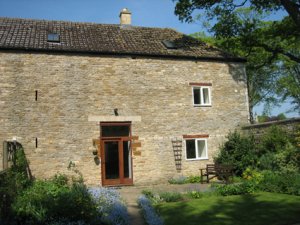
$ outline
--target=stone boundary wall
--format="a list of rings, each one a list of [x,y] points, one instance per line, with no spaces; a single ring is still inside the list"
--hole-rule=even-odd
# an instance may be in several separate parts
[[[296,131],[300,128],[300,117],[296,118],[286,119],[285,120],[277,121],[266,122],[257,124],[248,125],[241,128],[242,132],[245,134],[252,134],[256,137],[259,137],[266,133],[267,130],[272,126],[279,126],[285,130],[292,135],[295,135]]]

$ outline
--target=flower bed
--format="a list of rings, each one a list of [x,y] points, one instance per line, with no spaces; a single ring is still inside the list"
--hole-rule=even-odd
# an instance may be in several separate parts
[[[112,189],[102,188],[89,188],[89,191],[93,198],[95,202],[97,209],[100,213],[102,216],[101,220],[106,223],[112,224],[115,225],[128,225],[129,223],[129,216],[127,210],[127,209],[124,203],[121,199],[120,194],[116,191]]]
[[[141,195],[138,199],[138,203],[141,208],[142,208],[142,212],[144,216],[145,220],[146,221],[148,225],[163,225],[163,221],[158,215],[155,211],[153,207],[152,206],[151,202],[145,195]]]

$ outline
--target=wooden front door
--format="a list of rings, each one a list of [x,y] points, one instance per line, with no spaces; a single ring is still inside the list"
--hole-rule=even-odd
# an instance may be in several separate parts
[[[102,179],[102,185],[129,185],[133,184],[132,171],[132,162],[131,143],[131,139],[130,124],[126,123],[101,123],[101,157]]]

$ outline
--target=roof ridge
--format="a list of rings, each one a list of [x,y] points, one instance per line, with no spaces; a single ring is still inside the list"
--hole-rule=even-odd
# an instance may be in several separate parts
[[[148,27],[116,24],[107,24],[91,22],[82,22],[55,20],[20,18],[0,17],[0,49],[30,50],[55,52],[53,51],[66,52],[81,52],[103,54],[128,54],[143,55],[159,57],[193,58],[197,59],[202,58],[218,58],[221,60],[233,60],[238,61],[238,57],[231,56],[227,53],[213,47],[207,45],[206,42],[197,39],[171,28]],[[47,36],[50,32],[58,33],[60,37],[59,43],[49,42]],[[164,40],[175,41],[179,48],[173,49],[169,49],[161,42]]]
[[[0,20],[4,19],[13,20],[27,21],[46,22],[52,22],[67,23],[87,25],[95,25],[112,26],[121,27],[125,25],[117,24],[102,23],[94,22],[86,22],[80,21],[62,20],[55,20],[45,19],[27,18],[9,17],[1,17],[0,15]],[[133,25],[127,25],[125,26],[136,28],[155,29],[169,30],[174,31],[178,33],[183,34],[185,34],[179,31],[178,32],[175,28],[165,27],[152,27]]]
[[[69,23],[73,23],[90,24],[98,24],[100,23],[92,22],[83,22],[79,21],[63,20],[56,20],[44,19],[30,18],[26,18],[10,17],[1,17],[0,15],[0,19],[8,19],[17,20],[21,20],[41,22],[58,22]],[[113,23],[112,25],[114,25]]]

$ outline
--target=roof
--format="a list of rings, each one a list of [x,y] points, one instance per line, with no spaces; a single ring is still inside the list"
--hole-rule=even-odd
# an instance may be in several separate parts
[[[77,22],[59,21],[36,20],[30,19],[4,18],[0,18],[0,49],[60,52],[88,53],[120,55],[134,55],[183,58],[207,59],[236,61],[246,61],[242,58],[234,57],[214,47],[210,46],[203,42],[169,28],[158,28],[140,27],[128,25],[102,24]],[[51,42],[47,41],[48,35],[52,33],[59,34],[59,42]],[[161,42],[166,40],[173,41],[178,49],[169,49]]]

